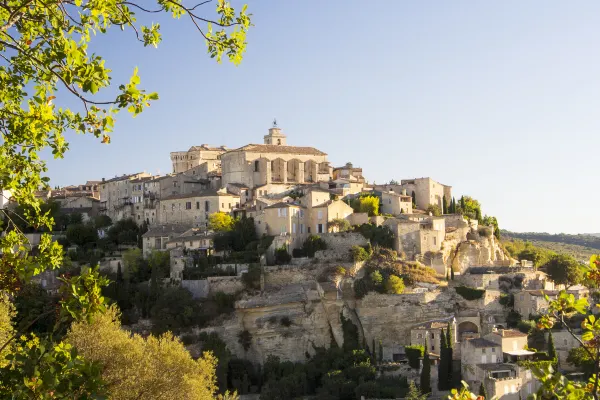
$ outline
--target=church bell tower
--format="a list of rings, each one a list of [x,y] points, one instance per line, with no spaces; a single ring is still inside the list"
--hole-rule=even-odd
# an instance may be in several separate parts
[[[264,136],[264,144],[269,145],[278,145],[285,146],[287,145],[286,140],[286,135],[282,133],[281,129],[277,125],[276,119],[275,121],[274,119],[272,128],[269,129],[269,134]]]

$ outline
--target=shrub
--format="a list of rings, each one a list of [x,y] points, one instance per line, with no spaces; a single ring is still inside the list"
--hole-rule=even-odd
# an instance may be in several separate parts
[[[405,291],[405,286],[402,278],[400,278],[394,275],[390,275],[386,281],[385,284],[385,289],[387,293],[392,294],[401,294]]]
[[[286,316],[285,316],[281,318],[280,322],[282,326],[286,327],[290,327],[292,324],[292,322],[290,318]]]
[[[514,295],[512,294],[502,294],[499,300],[499,303],[504,307],[508,308],[512,308],[514,305]]]
[[[356,298],[359,299],[363,298],[369,291],[369,287],[365,279],[359,279],[361,280],[356,280],[354,283],[354,293]]]
[[[418,369],[420,366],[420,358],[423,357],[425,350],[424,346],[420,345],[415,345],[411,346],[405,346],[405,353],[408,360],[409,365],[413,368]]]
[[[348,231],[351,227],[350,223],[346,220],[344,219],[336,218],[329,222],[329,226],[330,230],[333,230],[339,232],[343,232]]]
[[[244,330],[238,334],[238,342],[241,344],[245,351],[247,351],[250,349],[252,342],[252,337],[251,333],[247,330]]]
[[[517,329],[523,333],[528,334],[534,329],[535,329],[536,325],[535,321],[529,320],[522,320],[517,323]]]
[[[491,237],[493,233],[491,228],[490,228],[486,226],[479,226],[478,229],[478,233],[480,236],[487,237]]]
[[[310,235],[303,244],[303,249],[308,257],[314,257],[315,253],[320,250],[324,250],[328,248],[325,242],[321,237],[314,235]]]
[[[258,264],[250,264],[248,271],[242,274],[242,282],[247,289],[260,289],[261,270],[261,266]]]
[[[484,295],[486,290],[482,289],[477,289],[464,286],[460,286],[455,288],[456,293],[462,296],[464,299],[469,300],[474,300],[481,299]]]
[[[369,258],[369,255],[366,250],[362,247],[355,245],[356,246],[352,246],[351,251],[353,260],[356,262],[365,261]]]
[[[291,261],[292,257],[291,256],[288,252],[285,246],[282,247],[275,250],[275,264],[278,265],[283,265],[287,264]]]
[[[185,335],[181,335],[180,338],[183,344],[187,346],[198,342],[199,341],[199,337],[197,335],[193,334],[183,334]]]
[[[303,249],[294,249],[293,248],[292,253],[293,258],[302,258],[307,256],[305,250]]]
[[[434,204],[430,204],[427,208],[425,212],[430,213],[434,216],[438,217],[442,215],[442,211],[439,206]]]
[[[235,294],[227,294],[221,291],[214,294],[213,298],[218,309],[218,313],[221,314],[229,313],[234,311],[234,306],[236,298]]]

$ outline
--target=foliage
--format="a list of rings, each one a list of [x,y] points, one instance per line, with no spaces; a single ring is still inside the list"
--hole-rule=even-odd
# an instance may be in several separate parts
[[[247,289],[253,289],[257,290],[260,289],[260,282],[262,271],[262,267],[258,264],[250,264],[248,271],[242,274],[242,282]]]
[[[226,345],[216,332],[209,333],[203,332],[197,337],[201,343],[202,351],[206,352],[210,351],[217,361],[215,372],[218,387],[223,390],[228,387],[228,369],[229,363],[232,357],[231,352],[228,350]]]
[[[74,225],[70,225],[67,229],[66,234],[67,239],[72,243],[82,247],[94,243],[98,240],[98,236],[96,228],[90,224],[78,224]]]
[[[505,241],[503,242],[505,248],[511,256],[519,260],[527,260],[533,262],[535,267],[539,267],[547,263],[556,253],[552,251],[535,246],[530,242],[526,242],[516,239],[515,240]]]
[[[122,245],[137,245],[138,242],[139,228],[136,222],[132,219],[122,219],[113,224],[110,228],[107,233],[107,237],[110,242],[117,246]]]
[[[593,358],[591,358],[589,353],[584,346],[579,346],[581,347],[576,347],[569,350],[568,356],[566,361],[571,364],[578,368],[585,373],[588,378],[593,374],[595,364]]]
[[[510,310],[507,314],[506,317],[506,321],[507,325],[509,328],[513,328],[517,327],[522,318],[521,314],[514,310]]]
[[[197,360],[193,360],[181,342],[170,334],[165,334],[159,337],[150,336],[145,339],[136,334],[132,334],[121,329],[117,308],[111,307],[105,314],[97,315],[91,323],[82,322],[74,324],[66,337],[66,341],[76,347],[82,355],[91,361],[102,363],[102,378],[108,388],[112,398],[124,399],[151,398],[193,398],[198,399],[211,398],[216,391],[215,380],[215,369],[216,361],[212,354],[206,353]]]
[[[411,345],[409,346],[405,346],[405,353],[409,364],[412,368],[417,369],[420,367],[420,358],[424,356],[425,351],[425,347],[421,345]]]
[[[370,216],[375,216],[379,215],[379,207],[380,199],[375,196],[361,196],[358,200],[358,206],[355,212],[366,213]]]
[[[94,218],[94,226],[98,229],[104,228],[108,227],[112,225],[112,221],[110,217],[106,215],[99,215]]]
[[[436,204],[430,204],[426,209],[425,211],[429,214],[430,213],[434,216],[438,217],[442,215],[442,211],[438,205]]]
[[[422,362],[423,364],[420,377],[420,391],[425,394],[431,393],[431,363],[428,350],[427,339],[425,341],[425,350]]]
[[[390,228],[386,226],[382,225],[378,226],[374,224],[369,223],[354,227],[354,231],[362,234],[365,238],[369,240],[372,246],[377,247],[382,247],[390,249],[393,249],[394,245],[394,235]]]
[[[550,259],[543,267],[550,278],[557,284],[574,285],[580,282],[583,278],[583,274],[579,264],[573,257],[563,254],[559,254],[551,257]]]
[[[493,229],[494,236],[499,240],[501,239],[501,231],[499,227],[498,222],[496,217],[490,216],[485,215],[482,220],[482,224],[486,226],[491,226]]]
[[[9,301],[9,297],[5,294],[0,294],[0,342],[4,349],[0,350],[0,368],[5,366],[6,362],[7,362],[5,358],[12,350],[12,346],[9,342],[9,339],[14,335],[13,318],[16,316],[13,304]]]
[[[290,254],[288,253],[287,248],[284,246],[275,250],[275,264],[278,265],[282,265],[289,264],[292,258]]]
[[[241,331],[238,335],[238,342],[241,344],[245,351],[247,351],[250,349],[252,342],[252,337],[251,333],[247,330],[243,330],[245,331]]]
[[[460,204],[457,209],[458,213],[463,215],[470,219],[474,219],[481,222],[482,216],[480,203],[476,200],[469,196],[462,196],[460,200]]]
[[[360,246],[354,245],[351,249],[352,257],[353,261],[358,262],[365,261],[369,258],[369,254],[368,253],[364,248]]]
[[[342,324],[343,338],[343,350],[348,352],[355,350],[360,349],[358,329],[350,319],[346,319],[343,315],[340,314],[340,319]]]
[[[191,293],[186,289],[178,287],[167,287],[159,296],[150,311],[150,315],[152,322],[152,331],[156,336],[170,331],[176,334],[180,333],[182,330],[199,324],[200,304],[194,300]]]
[[[398,277],[394,275],[391,275],[386,279],[385,284],[385,289],[388,294],[401,294],[405,291],[405,287],[403,279]]]
[[[487,399],[489,398],[486,390],[483,382],[480,384],[479,391],[478,395],[483,397],[483,399]]]
[[[49,295],[47,291],[37,284],[30,283],[23,286],[16,294],[13,300],[15,310],[18,317],[15,321],[15,327],[20,331],[28,331],[39,335],[51,333],[55,324],[59,312],[58,305],[58,298],[54,296]],[[5,343],[1,339],[0,343]]]
[[[326,250],[327,246],[324,240],[320,237],[316,235],[309,235],[303,244],[303,249],[308,257],[313,258],[316,252],[322,250]]]
[[[208,225],[208,229],[212,230],[216,232],[228,232],[232,230],[234,225],[234,219],[229,214],[222,212],[216,212],[209,215]]]
[[[411,381],[409,385],[409,389],[407,394],[405,398],[405,400],[426,400],[428,396],[426,394],[422,394],[420,390],[418,388],[414,381]]]
[[[337,218],[332,220],[328,223],[330,230],[337,232],[344,232],[350,230],[351,226],[349,222],[345,219],[344,219]]]
[[[491,229],[489,227],[485,226],[479,226],[477,231],[480,236],[487,237],[487,238],[491,237],[493,233]]]
[[[505,231],[501,231],[505,237],[509,237],[515,240],[543,242],[582,246],[582,247],[600,250],[600,237],[586,234],[579,234],[575,235],[562,233],[558,234],[538,233],[534,232],[520,233]]]
[[[463,297],[464,299],[469,300],[477,300],[483,298],[483,297],[485,293],[485,289],[480,289],[472,288],[464,286],[459,286],[455,288],[456,293]]]

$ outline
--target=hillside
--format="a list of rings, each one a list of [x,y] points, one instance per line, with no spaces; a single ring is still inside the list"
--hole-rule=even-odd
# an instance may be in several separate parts
[[[502,239],[505,240],[517,239],[531,242],[535,246],[551,250],[556,252],[567,253],[572,255],[579,260],[587,260],[591,255],[600,253],[600,237],[594,235],[588,234],[568,235],[570,234],[554,234],[531,232],[519,233],[502,230]]]

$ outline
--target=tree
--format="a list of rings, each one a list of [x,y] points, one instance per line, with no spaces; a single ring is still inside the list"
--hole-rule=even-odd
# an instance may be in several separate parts
[[[209,215],[208,228],[216,232],[228,232],[232,230],[234,226],[234,219],[229,214],[222,212],[217,212]]]
[[[330,231],[337,232],[343,232],[348,231],[351,227],[350,223],[345,219],[337,218],[329,222],[329,227]]]
[[[483,397],[484,400],[487,399],[489,399],[487,393],[487,392],[483,383],[481,383],[479,389],[479,396]]]
[[[411,194],[413,207],[417,206],[416,205],[416,194],[414,190],[413,190]]]
[[[549,359],[554,360],[556,361],[555,365],[555,369],[558,363],[558,356],[556,350],[552,333],[552,330],[549,330],[548,342],[548,346],[547,350]]]
[[[425,343],[425,351],[422,362],[423,362],[420,378],[420,391],[425,394],[431,393],[431,364],[429,356],[428,343],[426,338]]]
[[[383,278],[380,272],[376,270],[369,275],[372,283],[376,286],[378,286],[382,284]]]
[[[71,225],[67,228],[66,234],[68,241],[82,247],[91,244],[95,243],[98,239],[97,231],[92,225],[86,224],[77,224]]]
[[[120,328],[118,309],[111,307],[105,314],[96,316],[92,323],[82,322],[73,325],[67,335],[66,342],[76,347],[83,356],[90,361],[99,362],[102,366],[102,378],[108,388],[112,398],[125,399],[154,398],[175,398],[198,399],[213,398],[216,391],[215,367],[217,360],[209,353],[194,361],[179,339],[168,333],[158,337],[150,336],[145,339],[136,334],[132,334]]]
[[[112,225],[112,221],[110,217],[106,215],[100,215],[94,218],[94,226],[98,229],[104,228],[108,227]]]
[[[409,390],[405,398],[405,400],[425,400],[427,399],[427,395],[423,395],[414,382],[414,381],[411,380],[409,384]]]
[[[579,263],[572,256],[565,254],[558,254],[551,257],[550,259],[543,267],[551,279],[557,284],[563,284],[568,286],[577,284],[582,280],[583,276]]]
[[[184,329],[198,325],[201,321],[201,307],[198,301],[194,300],[191,293],[186,289],[179,287],[169,287],[161,292],[151,309],[150,314],[152,322],[152,332],[157,335],[168,332],[172,332],[178,334]]]
[[[385,284],[385,289],[387,293],[392,294],[401,294],[405,291],[405,287],[403,279],[395,275],[390,275],[386,281]]]
[[[288,253],[287,248],[284,246],[275,250],[275,264],[278,265],[282,265],[289,264],[292,258],[290,254]]]
[[[442,212],[437,204],[431,204],[427,207],[426,211],[427,213],[431,213],[434,216],[438,217],[442,215]]]
[[[379,203],[380,201],[378,197],[374,196],[364,196],[359,199],[359,212],[364,213],[368,213],[369,216],[375,216],[379,215]]]
[[[448,359],[447,339],[443,328],[440,335],[440,358],[438,366],[438,389],[442,391],[449,390],[449,379],[448,379],[451,360]]]
[[[448,205],[446,196],[444,194],[442,201],[443,210],[442,208],[443,214],[448,214]]]
[[[453,349],[454,344],[454,340],[452,332],[452,326],[450,322],[448,322],[447,327],[447,336],[446,334],[447,340],[447,348],[452,349]]]
[[[61,266],[63,254],[60,244],[52,241],[50,235],[42,234],[36,254],[29,254],[23,245],[27,242],[15,222],[19,220],[41,232],[53,230],[53,214],[45,211],[42,202],[34,196],[37,189],[49,189],[46,165],[40,154],[52,152],[54,158],[63,158],[68,147],[63,134],[68,131],[91,134],[109,144],[116,113],[125,109],[135,116],[144,110],[159,95],[146,92],[138,87],[140,80],[136,69],[128,83],[113,84],[110,70],[101,56],[88,50],[92,39],[115,26],[130,30],[142,44],[156,46],[160,41],[159,25],[140,26],[134,13],[165,13],[177,18],[187,15],[206,40],[209,54],[220,61],[224,54],[237,66],[246,48],[246,33],[251,24],[245,5],[239,14],[222,0],[217,3],[218,20],[212,22],[200,16],[198,6],[187,6],[178,0],[171,1],[157,0],[155,10],[145,1],[78,0],[73,2],[28,0],[29,1],[3,1],[0,7],[0,58],[5,61],[0,67],[0,178],[3,188],[11,190],[14,200],[25,210],[15,218],[9,217],[7,233],[0,238],[0,292],[14,293],[20,285],[47,269],[56,269]],[[92,388],[95,382],[90,366],[71,348],[58,343],[46,342],[43,351],[37,346],[21,346],[19,362],[16,357],[9,375],[15,380],[3,379],[2,392],[18,397],[37,397],[33,387],[42,394],[51,393],[54,398],[69,397],[93,397]],[[103,300],[99,289],[108,283],[93,271],[64,280],[62,313],[75,320],[91,319],[92,315],[102,310]],[[34,385],[28,371],[39,371],[45,378]],[[105,99],[97,98],[102,94],[115,97]],[[91,389],[86,394],[80,388]],[[78,104],[70,108],[74,99]]]

